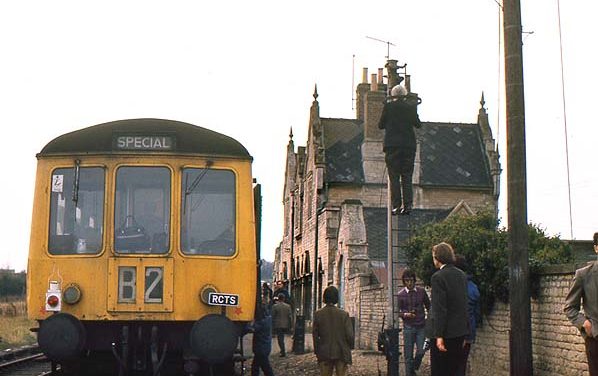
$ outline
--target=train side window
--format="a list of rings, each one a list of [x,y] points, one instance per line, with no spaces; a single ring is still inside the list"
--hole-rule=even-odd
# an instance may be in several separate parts
[[[131,166],[118,167],[116,175],[115,220],[114,249],[117,253],[153,254],[162,254],[167,253],[170,247],[170,209],[171,187],[171,170],[165,167]]]
[[[195,255],[208,255],[229,256],[234,254],[236,249],[236,199],[235,176],[231,170],[225,170],[194,168],[185,168],[183,171],[181,189],[181,249],[184,254]]]
[[[55,255],[80,254],[98,254],[103,247],[104,199],[105,175],[103,167],[81,167],[79,171],[78,186],[75,181],[75,168],[58,168],[53,171],[51,185],[49,241],[48,245],[49,253]]]

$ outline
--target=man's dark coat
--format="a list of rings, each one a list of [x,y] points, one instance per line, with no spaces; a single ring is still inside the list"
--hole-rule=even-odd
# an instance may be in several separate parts
[[[384,142],[384,149],[391,148],[398,148],[404,150],[411,150],[415,151],[416,147],[416,140],[414,127],[420,127],[421,123],[417,113],[417,106],[413,104],[404,96],[398,99],[385,104],[382,113],[379,123],[379,129],[385,129]]]
[[[433,338],[441,337],[445,339],[455,338],[468,335],[470,331],[469,328],[467,306],[468,302],[467,291],[467,277],[462,271],[453,265],[448,264],[433,274],[431,279],[432,293]]]

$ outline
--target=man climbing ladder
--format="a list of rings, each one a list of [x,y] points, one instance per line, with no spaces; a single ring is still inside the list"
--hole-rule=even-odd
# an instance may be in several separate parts
[[[391,100],[384,105],[378,128],[385,129],[383,149],[385,153],[385,159],[390,183],[391,193],[392,214],[409,214],[413,205],[412,177],[413,173],[416,148],[416,141],[414,127],[422,127],[417,111],[417,105],[422,101],[414,94],[409,94],[403,85],[395,85],[391,91]]]

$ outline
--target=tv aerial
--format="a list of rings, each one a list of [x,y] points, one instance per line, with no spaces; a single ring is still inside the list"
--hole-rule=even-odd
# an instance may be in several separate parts
[[[396,45],[391,42],[368,36],[366,36],[366,38],[383,43],[385,43],[387,46],[387,51],[386,60],[389,60],[390,58],[390,46],[396,47]]]

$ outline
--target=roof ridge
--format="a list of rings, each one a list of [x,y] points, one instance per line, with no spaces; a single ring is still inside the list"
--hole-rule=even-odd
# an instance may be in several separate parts
[[[333,120],[346,121],[350,122],[361,123],[362,121],[357,119],[341,118],[322,117],[321,118],[320,116],[320,120]]]
[[[443,122],[425,121],[420,122],[423,124],[433,124],[452,125],[469,125],[476,126],[479,124],[475,123],[465,123],[461,122],[457,123],[451,122]]]

